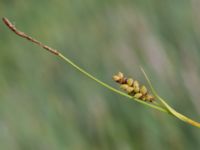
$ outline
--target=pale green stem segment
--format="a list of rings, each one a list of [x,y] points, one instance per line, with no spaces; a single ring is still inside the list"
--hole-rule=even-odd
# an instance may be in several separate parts
[[[141,70],[143,73],[152,91],[152,92],[157,99],[159,100],[162,105],[169,113],[170,114],[178,118],[183,121],[199,128],[200,128],[200,123],[193,120],[181,114],[174,109],[165,102],[165,100],[160,97],[157,93],[152,85],[151,81],[150,80],[142,67],[141,66]]]

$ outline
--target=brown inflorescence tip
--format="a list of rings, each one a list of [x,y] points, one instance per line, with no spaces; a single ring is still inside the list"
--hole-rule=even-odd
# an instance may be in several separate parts
[[[136,80],[131,79],[133,78],[126,78],[123,73],[119,72],[117,74],[113,76],[113,80],[118,83],[120,84],[121,89],[122,89],[128,93],[130,95],[138,99],[149,102],[153,102],[155,98],[153,95],[149,94],[148,90],[147,89],[144,85],[140,86],[138,81]]]
[[[3,17],[2,19],[5,25],[12,31],[17,35],[28,40],[29,41],[38,45],[44,49],[54,54],[55,55],[59,55],[59,52],[57,50],[47,46],[48,45],[45,45],[39,41],[35,39],[23,32],[17,29],[7,18]]]

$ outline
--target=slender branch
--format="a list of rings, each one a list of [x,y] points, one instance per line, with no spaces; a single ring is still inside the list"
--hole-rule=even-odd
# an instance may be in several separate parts
[[[114,92],[131,99],[133,99],[138,102],[145,105],[158,110],[162,112],[168,113],[168,111],[156,104],[154,104],[148,103],[132,97],[132,96],[129,95],[114,88],[98,79],[92,75],[88,73],[88,72],[81,68],[69,59],[67,58],[57,50],[50,47],[33,38],[25,33],[17,29],[7,18],[4,18],[2,19],[6,26],[12,31],[19,36],[26,39],[31,42],[36,44],[41,47],[53,54],[60,57],[62,59],[66,62],[68,63],[85,75],[91,79],[95,81],[101,85],[105,87]]]

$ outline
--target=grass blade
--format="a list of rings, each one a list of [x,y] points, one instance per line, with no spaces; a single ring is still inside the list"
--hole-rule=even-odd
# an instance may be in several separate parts
[[[185,116],[178,112],[166,103],[166,101],[159,96],[155,90],[149,78],[142,67],[141,66],[141,70],[145,77],[152,91],[152,92],[154,95],[160,102],[163,108],[164,107],[169,113],[170,114],[187,123],[192,124],[190,125],[195,126],[199,128],[200,128],[200,123],[193,120]]]

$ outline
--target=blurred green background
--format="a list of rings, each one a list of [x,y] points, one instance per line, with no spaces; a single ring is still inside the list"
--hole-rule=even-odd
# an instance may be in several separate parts
[[[1,150],[148,150],[195,150],[200,149],[200,130],[168,115],[149,108],[119,95],[108,90],[89,79],[64,62],[29,42],[16,36],[1,22],[0,27],[0,144]],[[180,112],[200,122],[200,5],[200,1],[193,0],[90,0],[0,0],[0,15],[8,17],[17,27],[48,45],[58,49],[65,55],[98,78],[113,86],[118,88],[111,78],[114,73],[121,71],[127,75],[137,79],[142,83],[146,82],[139,68],[140,64],[145,68],[159,94]]]

